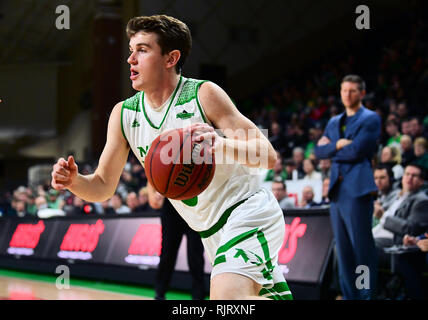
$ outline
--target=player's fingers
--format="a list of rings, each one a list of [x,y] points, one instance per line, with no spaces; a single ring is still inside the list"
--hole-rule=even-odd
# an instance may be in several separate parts
[[[53,172],[54,172],[65,175],[69,175],[70,173],[70,171],[68,169],[57,164],[55,164],[53,168]]]
[[[199,142],[203,141],[210,142],[208,143],[212,144],[214,139],[215,139],[215,133],[213,132],[208,132],[201,134],[197,136],[196,135],[195,141]]]
[[[68,165],[71,170],[73,170],[77,168],[75,161],[73,156],[69,156],[68,159]]]
[[[57,164],[63,167],[69,166],[68,165],[67,161],[63,158],[61,157],[57,162]]]
[[[69,177],[70,176],[61,174],[54,172],[53,171],[52,176],[56,181],[60,180],[61,181],[68,181],[69,179]]]

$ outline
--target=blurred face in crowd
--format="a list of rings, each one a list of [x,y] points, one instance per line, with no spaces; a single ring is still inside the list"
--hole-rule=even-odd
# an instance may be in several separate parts
[[[381,156],[381,162],[387,162],[392,161],[392,152],[391,148],[387,147],[385,147],[382,149]]]
[[[389,136],[395,136],[399,133],[398,128],[398,126],[396,124],[392,123],[388,123],[386,127],[386,131]]]
[[[360,106],[363,98],[365,94],[365,91],[361,91],[358,83],[350,82],[343,82],[341,85],[341,92],[340,92],[343,105],[347,108],[354,109]]]
[[[83,207],[84,203],[84,201],[80,198],[76,196],[75,196],[73,200],[73,206],[78,207]]]
[[[280,132],[280,127],[278,123],[277,122],[273,122],[271,126],[271,132],[273,136],[274,134],[274,136],[279,134]]]
[[[309,159],[305,159],[303,163],[303,169],[306,174],[311,174],[314,170],[315,169],[313,165],[311,160]]]
[[[387,193],[390,188],[390,184],[388,174],[386,169],[376,169],[374,173],[374,177],[375,183],[379,191],[383,193]]]
[[[300,150],[294,150],[293,153],[293,158],[294,162],[298,165],[297,166],[303,162],[304,158],[304,153]]]
[[[139,205],[137,196],[135,192],[130,192],[127,196],[126,203],[128,207],[132,210],[133,210],[139,206],[137,205]]]
[[[283,170],[282,158],[281,157],[277,157],[277,159],[275,163],[273,168],[274,172],[279,173]]]
[[[401,119],[407,115],[407,107],[405,103],[399,103],[397,109],[397,113]]]
[[[402,179],[402,184],[404,193],[405,192],[413,192],[419,190],[422,186],[424,182],[423,178],[421,176],[421,170],[418,168],[410,165],[405,168],[405,170]]]
[[[116,194],[114,195],[113,195],[110,201],[110,205],[115,209],[117,209],[121,207],[122,205],[122,200],[120,196]]]
[[[426,149],[425,148],[422,144],[416,143],[414,145],[414,153],[416,157],[419,157],[425,154],[426,153]]]
[[[330,169],[331,167],[331,160],[329,159],[321,159],[319,162],[319,167],[321,171],[326,171]]]
[[[409,126],[410,134],[414,137],[420,136],[422,133],[422,127],[419,123],[417,119],[413,119],[408,123],[410,124]]]
[[[403,135],[400,140],[400,144],[403,151],[406,151],[411,149],[412,147],[412,141],[411,137],[407,135]]]
[[[411,135],[411,126],[410,121],[403,121],[401,124],[401,133],[404,135]]]
[[[23,201],[17,201],[15,206],[15,210],[18,212],[24,212],[25,210],[25,202]]]
[[[272,191],[275,197],[279,202],[287,196],[286,189],[285,189],[283,184],[279,182],[273,182],[272,185]]]
[[[303,188],[302,195],[303,200],[307,202],[307,203],[312,201],[314,196],[313,190],[312,187],[308,186],[307,186]]]

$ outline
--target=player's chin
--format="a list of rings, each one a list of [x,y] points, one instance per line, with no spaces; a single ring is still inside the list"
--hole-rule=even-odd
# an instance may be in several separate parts
[[[132,85],[133,89],[138,91],[142,91],[142,85],[141,80],[140,82],[137,78],[136,80],[132,80]]]

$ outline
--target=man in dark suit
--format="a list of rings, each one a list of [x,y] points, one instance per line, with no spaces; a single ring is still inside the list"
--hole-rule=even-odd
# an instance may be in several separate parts
[[[341,287],[344,299],[373,299],[375,295],[377,276],[377,259],[375,245],[371,230],[373,209],[373,195],[377,190],[374,180],[371,165],[371,161],[377,149],[377,140],[380,134],[381,123],[380,118],[376,113],[362,106],[362,100],[365,94],[365,82],[357,75],[348,75],[341,82],[341,98],[345,108],[344,112],[330,119],[325,129],[323,137],[319,140],[315,150],[316,157],[320,159],[332,158],[332,163],[328,196],[330,200],[330,216],[336,243]],[[357,284],[357,277],[362,276],[359,272],[360,266],[369,271],[369,282]]]
[[[415,238],[428,230],[428,195],[421,189],[424,183],[425,171],[423,167],[415,163],[408,165],[405,169],[403,177],[403,191],[407,190],[407,197],[397,209],[394,215],[386,217],[384,228],[394,234],[393,241],[395,245],[407,244],[409,236]],[[426,254],[419,251],[396,255],[395,263],[396,270],[401,274],[404,279],[409,298],[414,299],[426,299],[427,295],[426,288],[423,284],[422,274],[426,269]]]

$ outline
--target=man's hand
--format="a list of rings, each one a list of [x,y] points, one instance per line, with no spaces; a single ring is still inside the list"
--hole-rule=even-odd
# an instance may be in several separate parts
[[[375,201],[377,202],[374,202],[374,210],[373,214],[377,219],[381,219],[381,218],[383,215],[384,211],[379,201]]]
[[[53,170],[51,174],[52,178],[51,184],[53,188],[57,190],[61,190],[65,188],[69,188],[72,184],[78,173],[78,167],[74,160],[73,156],[69,156],[67,162],[64,158],[60,158],[57,162],[53,167]]]
[[[417,238],[406,234],[403,238],[403,245],[408,246],[416,245],[418,241]]]
[[[339,139],[336,143],[336,149],[339,150],[348,145],[352,143],[352,140],[344,139]]]
[[[319,141],[318,140],[317,146],[321,146],[329,144],[331,142],[329,138],[325,136],[322,136]]]
[[[428,239],[422,239],[417,242],[417,246],[422,250],[420,251],[427,252],[428,252]],[[426,236],[428,235],[426,234],[425,234]]]

